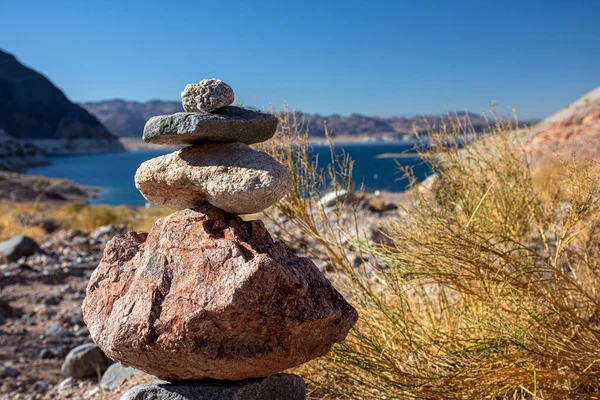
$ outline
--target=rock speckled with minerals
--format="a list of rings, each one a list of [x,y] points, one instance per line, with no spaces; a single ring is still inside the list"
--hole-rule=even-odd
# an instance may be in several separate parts
[[[242,143],[226,143],[198,145],[184,148],[176,152],[146,161],[138,169],[135,176],[135,185],[150,203],[175,209],[193,208],[203,204],[209,203],[227,212],[237,214],[249,214],[264,210],[282,198],[291,189],[291,178],[284,166],[267,154],[257,151]]]
[[[185,111],[190,112],[198,112],[209,113],[232,104],[234,100],[234,93],[232,88],[224,82],[215,78],[210,79],[205,79],[196,84],[188,84],[181,94],[182,104]]]
[[[113,359],[166,380],[186,380],[207,378],[237,380],[253,377],[265,377],[298,365],[327,353],[335,342],[342,342],[358,317],[357,313],[309,259],[297,257],[284,243],[273,240],[261,221],[245,221],[207,204],[195,210],[188,209],[177,212],[156,222],[149,234],[132,232],[117,236],[108,243],[102,261],[91,277],[82,309],[85,321],[95,342]]]

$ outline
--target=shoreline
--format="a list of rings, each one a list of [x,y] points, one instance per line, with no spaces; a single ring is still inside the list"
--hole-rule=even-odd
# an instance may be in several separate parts
[[[137,191],[133,189],[133,182],[121,174],[133,175],[136,171],[131,165],[138,165],[145,160],[171,152],[173,148],[153,145],[147,146],[139,139],[129,140],[129,150],[123,153],[82,156],[59,156],[51,158],[52,166],[27,169],[25,174],[48,177],[55,179],[67,179],[77,184],[99,188],[86,198],[80,197],[76,200],[96,204],[103,204],[116,206],[123,205],[134,207],[146,207],[145,203]],[[350,142],[337,141],[334,145],[339,153],[343,147],[356,163],[354,172],[356,189],[364,184],[366,194],[375,194],[378,190],[382,193],[403,193],[406,185],[401,182],[395,168],[397,162],[408,165],[418,163],[421,157],[411,148],[415,145],[410,142]],[[329,149],[327,144],[317,141],[311,144],[315,149],[315,155],[328,160]]]
[[[95,186],[86,185],[64,178],[53,178],[26,173],[12,172],[6,172],[2,171],[0,174],[0,200],[17,202],[62,203],[87,201],[98,197],[105,189]]]

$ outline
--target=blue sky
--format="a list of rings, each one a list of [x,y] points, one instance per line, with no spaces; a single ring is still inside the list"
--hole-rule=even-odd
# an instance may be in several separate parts
[[[119,98],[143,101],[151,99],[177,100],[185,84],[209,77],[218,77],[229,83],[242,103],[258,107],[289,105],[308,112],[380,115],[407,115],[443,112],[444,108],[478,112],[495,99],[502,109],[514,105],[522,117],[542,117],[564,106],[600,84],[600,0],[544,1],[441,1],[426,0],[398,1],[222,1],[0,0],[0,48],[14,54],[24,63],[45,74],[75,102]]]

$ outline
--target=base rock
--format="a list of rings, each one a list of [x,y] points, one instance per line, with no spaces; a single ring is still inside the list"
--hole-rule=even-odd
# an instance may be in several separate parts
[[[209,205],[204,205],[195,210],[189,209],[179,211],[156,222],[149,234],[131,232],[125,235],[118,235],[108,242],[102,261],[91,277],[83,305],[84,319],[95,342],[113,359],[161,378],[173,381],[208,378],[233,380],[269,376],[326,354],[334,342],[342,342],[359,316],[310,260],[298,257],[282,243],[273,240],[261,221],[245,221]]]
[[[278,374],[260,379],[250,379],[236,382],[210,381],[184,382],[176,384],[156,383],[139,385],[131,389],[122,396],[120,400],[143,400],[147,399],[164,400],[306,400],[306,387],[302,378],[298,376],[289,374]]]

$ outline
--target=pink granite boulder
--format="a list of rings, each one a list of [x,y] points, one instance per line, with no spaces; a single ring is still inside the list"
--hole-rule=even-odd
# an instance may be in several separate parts
[[[343,341],[358,317],[356,310],[343,298],[310,260],[298,257],[281,242],[274,241],[260,221],[245,221],[209,205],[179,211],[156,222],[149,234],[132,232],[114,237],[107,245],[103,259],[91,278],[83,305],[84,318],[93,339],[109,357],[124,364],[168,380],[186,380],[207,378],[237,380],[252,377],[265,377],[296,366],[327,353],[334,343]]]

